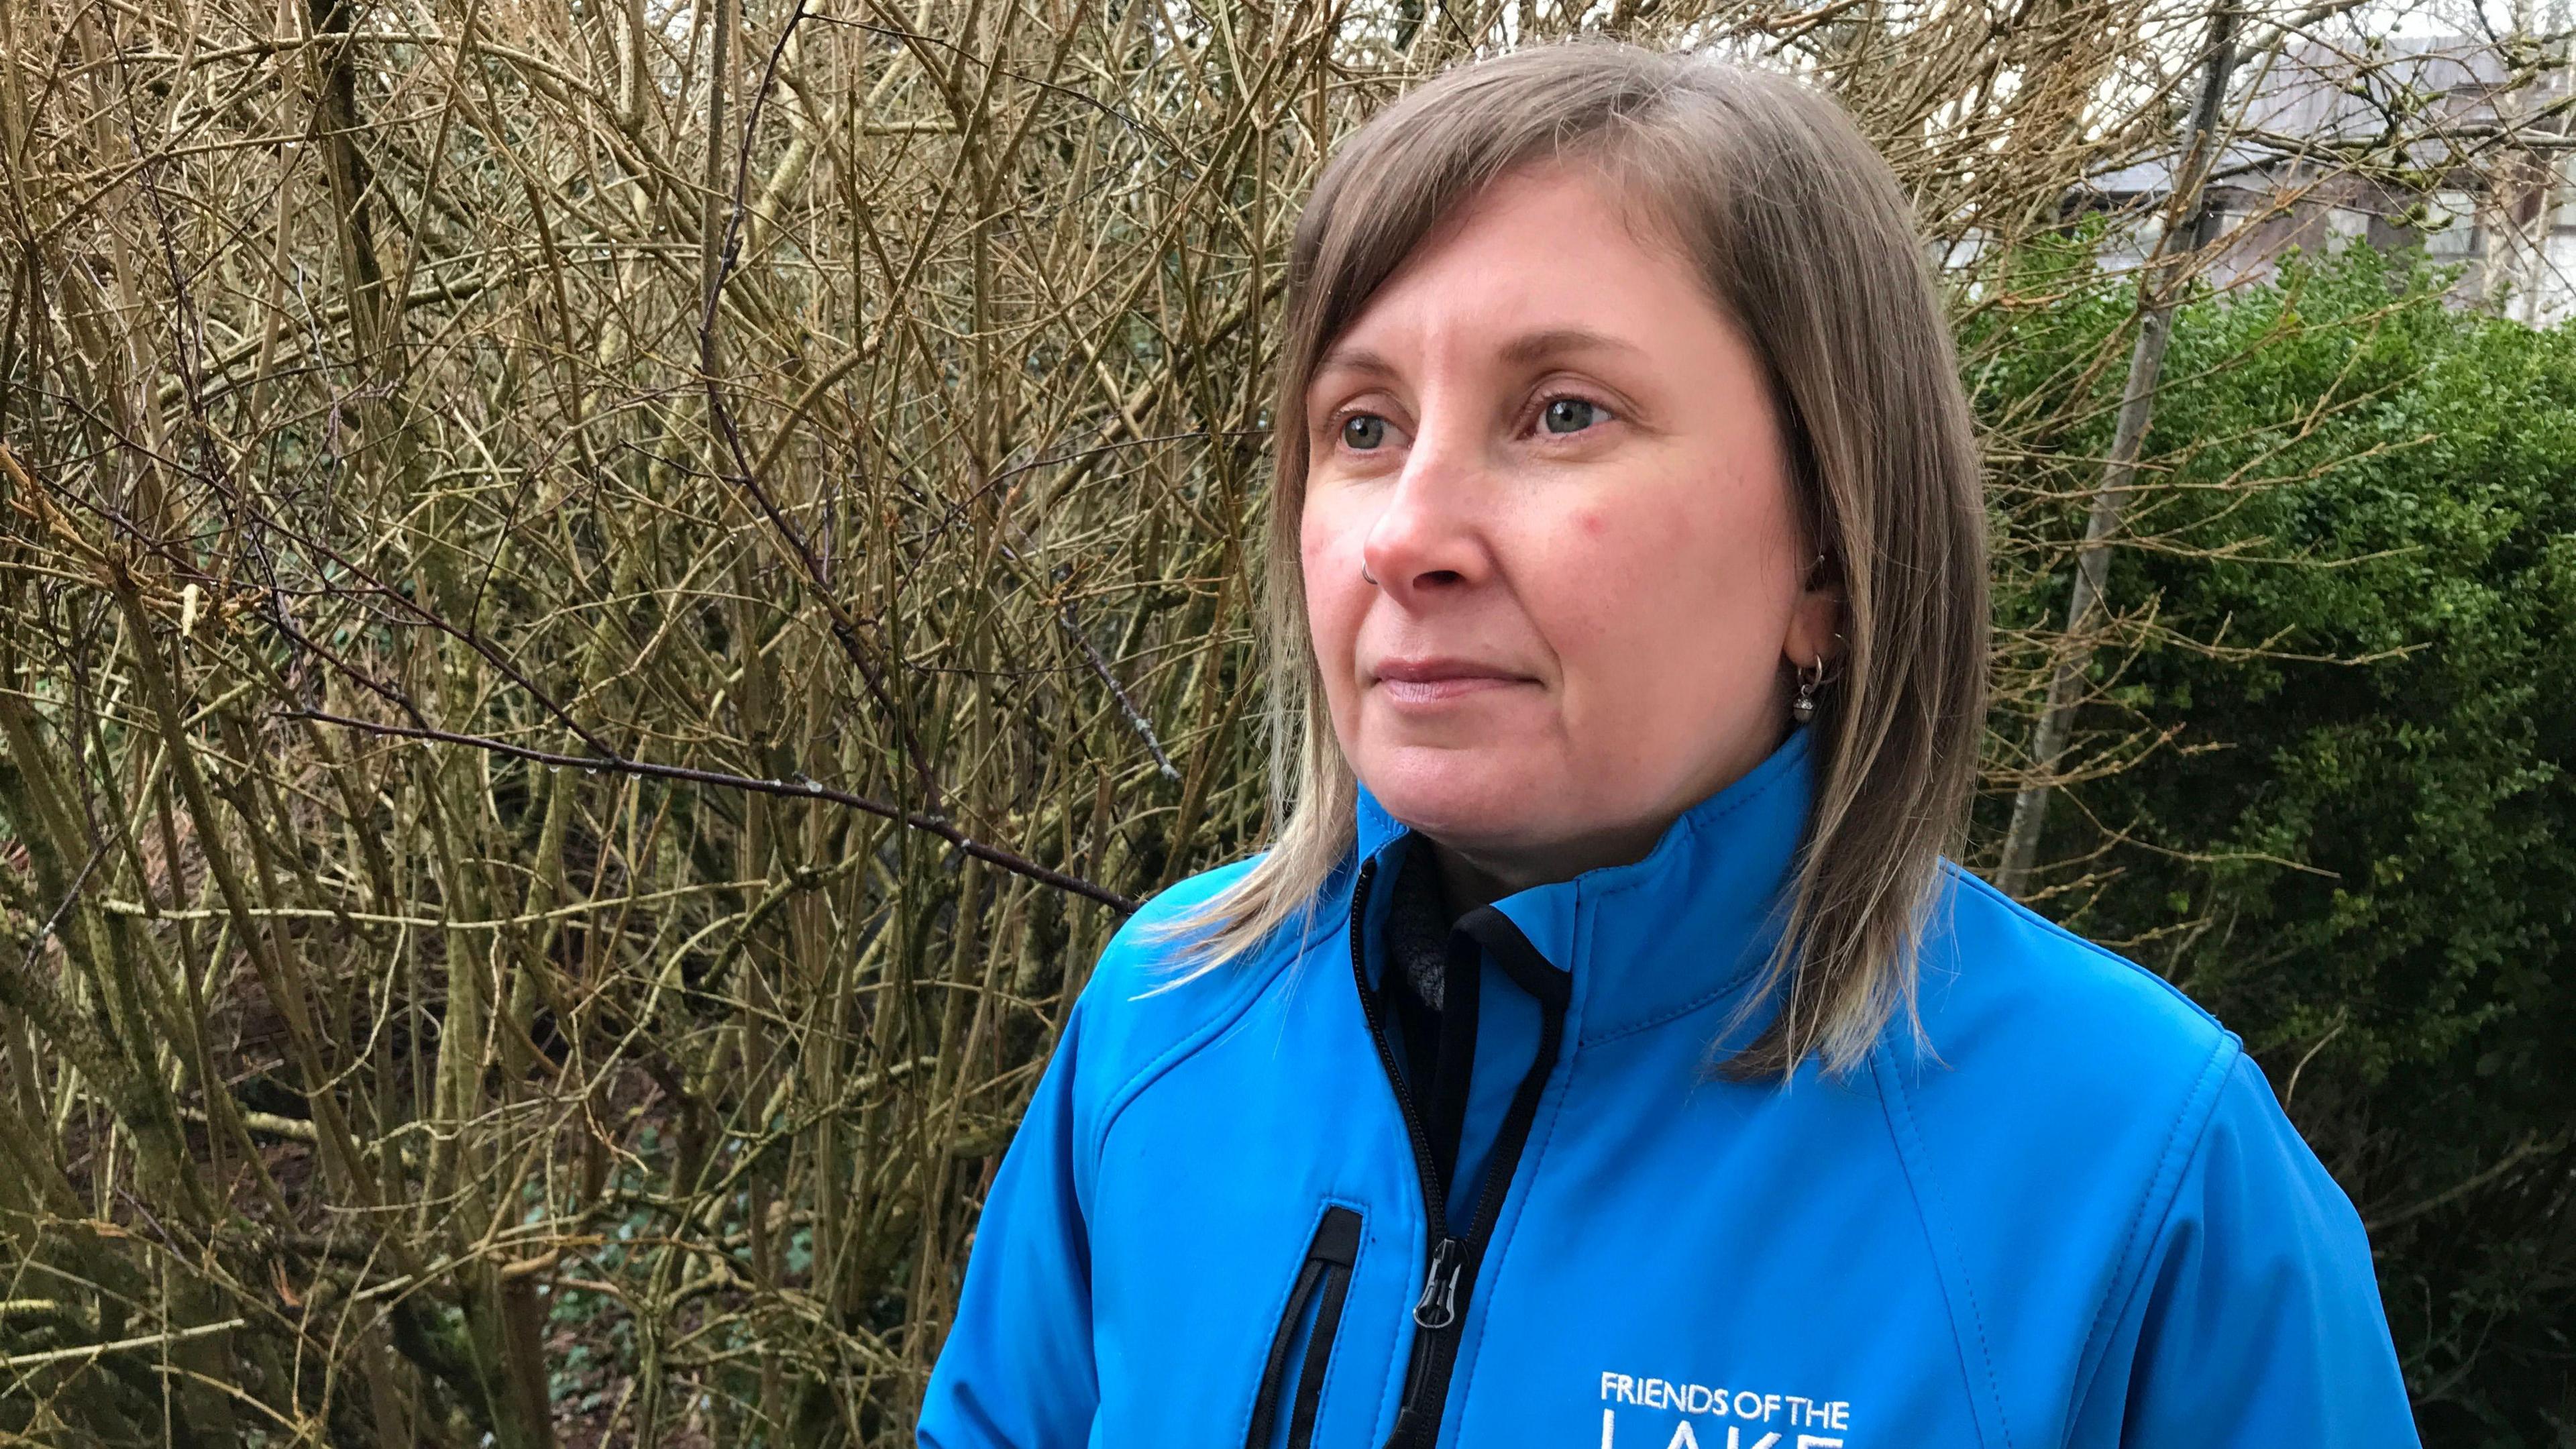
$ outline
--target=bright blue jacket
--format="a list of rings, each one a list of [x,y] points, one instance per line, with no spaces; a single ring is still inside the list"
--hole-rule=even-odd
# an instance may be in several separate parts
[[[2240,1040],[2160,978],[2045,921],[1948,862],[1922,968],[1921,1013],[1936,1061],[1893,1026],[1862,1072],[1835,1081],[1806,1066],[1788,1087],[1710,1079],[1709,1050],[1773,940],[1766,914],[1790,869],[1813,781],[1802,729],[1753,771],[1680,817],[1645,860],[1512,894],[1460,922],[1482,946],[1473,1084],[1455,1188],[1426,1192],[1418,1128],[1371,992],[1393,854],[1419,842],[1362,791],[1355,860],[1332,880],[1306,930],[1281,932],[1255,957],[1168,990],[1170,947],[1141,943],[1134,926],[1225,887],[1244,862],[1187,879],[1155,899],[1105,950],[993,1183],[917,1432],[924,1449],[1470,1446],[1493,1449],[2027,1449],[2110,1446],[2376,1449],[2417,1443],[2357,1212],[2291,1126]]]

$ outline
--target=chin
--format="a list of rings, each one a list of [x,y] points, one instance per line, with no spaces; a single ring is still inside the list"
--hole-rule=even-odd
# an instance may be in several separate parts
[[[1381,805],[1397,820],[1446,844],[1468,849],[1505,847],[1544,835],[1553,793],[1500,762],[1480,758],[1481,752],[1439,751],[1440,759],[1428,762],[1400,757],[1425,752],[1405,751],[1378,768],[1361,767],[1360,776]]]

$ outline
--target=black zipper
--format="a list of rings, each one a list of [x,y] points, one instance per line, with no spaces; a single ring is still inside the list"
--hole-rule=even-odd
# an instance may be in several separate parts
[[[1268,1449],[1288,1380],[1289,1360],[1309,1303],[1316,1305],[1316,1319],[1297,1371],[1295,1396],[1291,1401],[1286,1449],[1309,1449],[1322,1388],[1361,1238],[1362,1215],[1349,1207],[1329,1206],[1314,1234],[1277,1329],[1266,1361],[1246,1441],[1247,1449]]]
[[[1483,1184],[1464,1238],[1451,1234],[1446,1212],[1446,1188],[1434,1160],[1420,1112],[1393,1053],[1379,1000],[1368,984],[1365,962],[1365,909],[1379,861],[1373,857],[1362,864],[1352,903],[1351,950],[1355,980],[1370,1030],[1405,1123],[1423,1195],[1428,1244],[1422,1288],[1411,1311],[1416,1327],[1399,1413],[1384,1449],[1423,1449],[1436,1441],[1466,1312],[1481,1261],[1535,1117],[1538,1100],[1558,1054],[1570,986],[1565,976],[1541,956],[1504,914],[1489,906],[1467,913],[1455,927],[1475,937],[1514,982],[1537,999],[1542,1009],[1541,1039],[1535,1059],[1519,1085],[1490,1154]]]

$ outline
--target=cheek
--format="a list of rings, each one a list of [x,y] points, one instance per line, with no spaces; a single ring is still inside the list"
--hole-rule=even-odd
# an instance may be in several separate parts
[[[1655,650],[1668,635],[1686,635],[1704,626],[1713,531],[1700,512],[1666,490],[1643,491],[1615,503],[1584,506],[1539,531],[1537,541],[1547,562],[1544,605],[1533,599],[1533,613],[1542,612],[1561,651],[1588,654],[1602,667],[1620,667],[1627,655]]]
[[[1300,515],[1301,574],[1312,643],[1329,685],[1337,688],[1353,654],[1356,632],[1372,589],[1359,574],[1360,560],[1357,537],[1327,508],[1310,504]]]
[[[1779,646],[1781,602],[1770,597],[1777,546],[1766,510],[1693,483],[1638,490],[1615,505],[1579,507],[1548,533],[1547,629],[1576,686],[1589,681],[1612,699],[1705,701],[1759,681]]]

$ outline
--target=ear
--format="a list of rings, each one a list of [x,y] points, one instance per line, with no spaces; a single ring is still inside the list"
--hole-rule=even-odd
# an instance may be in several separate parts
[[[1783,657],[1793,672],[1818,659],[1830,663],[1841,655],[1846,644],[1842,637],[1843,598],[1837,575],[1829,559],[1812,566],[1803,589],[1795,599],[1783,646]]]

